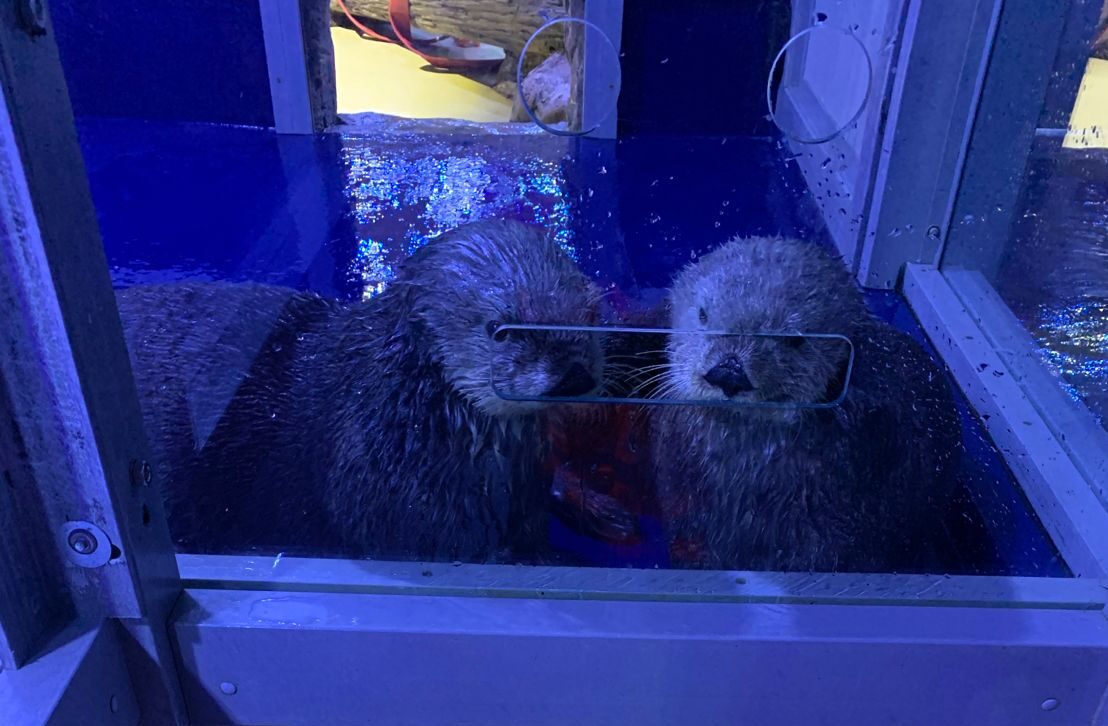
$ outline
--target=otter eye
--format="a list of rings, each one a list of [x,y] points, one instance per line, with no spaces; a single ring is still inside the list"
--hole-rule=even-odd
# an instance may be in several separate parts
[[[702,324],[707,324],[708,320],[708,316],[706,311],[702,306],[699,310],[699,319]]]
[[[496,340],[502,340],[504,336],[503,335],[497,336],[496,333],[501,324],[498,320],[490,320],[486,325],[486,331],[489,338]]]

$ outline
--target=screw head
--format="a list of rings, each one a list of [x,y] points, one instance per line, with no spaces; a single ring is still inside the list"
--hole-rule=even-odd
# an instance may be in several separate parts
[[[83,520],[75,520],[63,523],[59,536],[58,545],[72,564],[86,568],[94,568],[107,564],[113,557],[119,557],[121,553],[102,529],[92,522]]]
[[[1042,702],[1041,706],[1042,710],[1047,711],[1052,711],[1058,708],[1060,704],[1058,699],[1052,698],[1047,698]]]
[[[931,225],[927,230],[927,237],[933,240],[939,240],[941,236],[941,228],[937,225]]]
[[[222,682],[220,685],[220,691],[226,695],[233,695],[237,693],[237,687],[234,683],[228,682]]]
[[[109,701],[109,708],[111,713],[117,713],[119,709],[119,701],[117,695],[111,694]]]
[[[67,540],[69,547],[75,552],[82,555],[89,555],[96,551],[97,547],[97,541],[94,535],[86,529],[75,529],[68,534]]]

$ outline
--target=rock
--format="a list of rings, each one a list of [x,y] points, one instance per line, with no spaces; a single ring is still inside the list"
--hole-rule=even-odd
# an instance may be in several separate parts
[[[493,86],[493,90],[508,99],[514,102],[517,98],[517,82],[513,80],[504,80],[497,83]]]
[[[570,96],[570,86],[571,66],[563,53],[554,53],[527,75],[522,84],[522,95],[536,117],[544,124],[551,125],[566,122]],[[525,121],[529,118],[517,96],[513,113],[513,120]]]

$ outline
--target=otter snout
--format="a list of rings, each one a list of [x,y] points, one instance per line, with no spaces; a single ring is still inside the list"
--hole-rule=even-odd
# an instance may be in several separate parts
[[[545,396],[554,397],[568,397],[588,394],[596,388],[596,381],[582,363],[574,362],[559,382],[544,393]]]
[[[754,387],[740,362],[735,357],[729,357],[708,371],[703,377],[706,382],[722,391],[730,399],[740,393],[752,391]]]

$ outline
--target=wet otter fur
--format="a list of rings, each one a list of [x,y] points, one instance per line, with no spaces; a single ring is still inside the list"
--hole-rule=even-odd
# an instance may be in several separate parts
[[[855,345],[854,369],[846,399],[837,407],[821,409],[684,406],[656,407],[652,422],[659,495],[668,524],[672,553],[677,564],[727,569],[815,571],[892,571],[911,567],[929,533],[941,527],[945,508],[955,488],[954,464],[961,429],[944,375],[909,337],[869,315],[860,292],[842,262],[810,243],[783,238],[735,239],[680,272],[671,289],[672,328],[680,330],[713,330],[729,332],[841,333]],[[699,400],[826,402],[839,395],[849,353],[844,344],[805,338],[765,338],[671,335],[667,344],[669,364],[660,392],[669,397]]]
[[[222,283],[155,286],[120,290],[118,300],[149,432],[161,457],[172,530],[181,547],[191,551],[227,551],[254,548],[410,559],[471,560],[525,557],[543,550],[549,477],[541,472],[543,403],[503,401],[491,386],[523,395],[587,394],[600,380],[604,357],[592,337],[572,334],[496,335],[497,326],[508,323],[592,323],[599,292],[563,251],[537,229],[512,222],[478,222],[458,228],[431,242],[405,261],[385,291],[368,301],[345,303],[274,287]],[[207,436],[196,436],[196,397],[233,389],[217,407],[215,426]],[[241,374],[223,371],[241,360],[249,361]],[[213,343],[211,329],[230,329]]]

